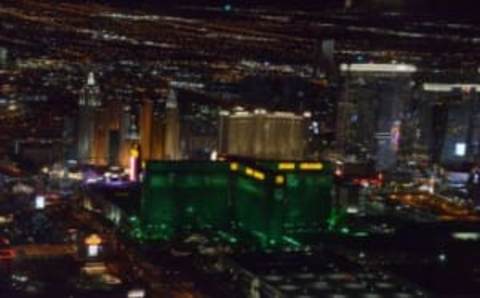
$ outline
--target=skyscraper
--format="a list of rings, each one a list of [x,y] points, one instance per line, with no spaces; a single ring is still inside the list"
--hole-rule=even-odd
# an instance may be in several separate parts
[[[479,116],[479,104],[476,92],[473,88],[472,90],[457,90],[457,97],[458,101],[449,104],[448,109],[448,118],[444,144],[442,152],[442,161],[447,163],[464,162],[472,162],[478,158],[479,134],[478,120]]]
[[[342,153],[347,156],[352,156],[358,159],[371,159],[375,160],[377,170],[390,170],[396,165],[401,152],[407,152],[411,150],[399,151],[407,139],[401,137],[404,130],[405,112],[412,95],[411,80],[411,73],[416,71],[416,66],[401,64],[345,64],[340,66],[345,78],[345,96],[339,104],[337,111],[337,145]]]
[[[165,148],[164,152],[166,160],[176,160],[181,159],[180,136],[180,121],[178,109],[178,103],[176,91],[173,89],[171,89],[166,102],[165,119]]]
[[[120,126],[119,137],[120,141],[119,158],[119,163],[123,168],[128,168],[130,163],[130,151],[132,147],[139,141],[139,131],[137,123],[137,118],[135,114],[130,105],[125,105],[121,114]]]
[[[142,157],[145,161],[151,159],[152,143],[153,116],[153,102],[145,98],[142,102],[140,109],[139,125],[140,135],[140,142]]]
[[[119,161],[120,139],[120,123],[122,116],[122,105],[120,101],[116,100],[111,100],[104,103],[104,108],[101,109],[101,116],[100,122],[103,127],[102,133],[104,137],[103,136],[103,141],[102,146],[98,147],[101,151],[96,154],[102,157],[102,162],[105,164],[114,165],[118,165]]]
[[[95,160],[94,151],[95,134],[97,110],[101,106],[100,91],[99,87],[96,82],[93,72],[89,72],[87,81],[80,94],[78,117],[78,151],[77,153],[79,162],[86,164],[91,163]]]
[[[6,48],[2,47],[0,47],[0,68],[5,68],[7,66],[8,58],[8,50]]]
[[[158,107],[156,108],[161,108],[161,111],[155,111],[153,115],[152,132],[152,136],[151,149],[150,156],[152,160],[160,160],[164,159],[165,153],[165,125],[164,121],[165,121],[164,107]]]
[[[424,96],[430,99],[433,103],[433,115],[431,121],[433,135],[432,148],[434,161],[446,164],[450,164],[470,162],[478,162],[480,157],[480,102],[478,98],[478,90],[480,90],[480,85],[459,83],[452,84],[448,83],[423,83]]]

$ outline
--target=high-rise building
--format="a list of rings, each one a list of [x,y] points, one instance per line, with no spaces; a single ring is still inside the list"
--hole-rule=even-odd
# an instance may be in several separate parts
[[[269,113],[265,110],[257,109],[254,113],[241,110],[234,111],[227,116],[224,112],[220,115],[219,142],[219,153],[223,155],[239,156],[259,159],[300,160],[304,159],[305,137],[305,120],[303,116],[285,112],[273,112]]]
[[[465,162],[471,162],[477,160],[479,155],[479,141],[480,133],[478,125],[479,111],[479,106],[476,90],[466,91],[459,91],[458,94],[462,94],[458,98],[459,100],[448,105],[448,118],[444,144],[442,150],[442,161],[446,163]]]
[[[125,168],[129,168],[130,158],[130,151],[132,147],[139,139],[139,134],[138,129],[136,123],[136,117],[132,110],[131,106],[125,105],[122,110],[120,120],[120,127],[119,134],[120,144],[118,161],[120,165]]]
[[[333,183],[332,167],[330,163],[279,161],[261,161],[249,160],[245,162],[205,161],[156,161],[147,163],[142,197],[141,214],[144,235],[148,238],[170,238],[177,232],[194,229],[226,229],[231,231],[238,229],[259,239],[264,246],[280,244],[283,236],[298,232],[303,233],[308,230],[315,231],[325,226],[329,218],[332,206],[331,198]]]
[[[164,159],[165,153],[165,116],[163,106],[161,111],[155,111],[153,115],[152,130],[152,136],[150,156],[152,160],[160,160]]]
[[[478,162],[480,155],[480,102],[478,98],[478,92],[480,85],[472,84],[425,83],[423,86],[424,91],[423,96],[431,101],[432,108],[431,126],[432,133],[431,149],[433,160],[445,164],[473,162]],[[422,116],[423,120],[428,117]]]
[[[118,130],[109,130],[108,139],[108,164],[113,165],[119,165],[120,149],[121,142],[120,137],[120,131]]]
[[[182,158],[180,143],[180,120],[179,116],[177,95],[175,90],[171,89],[166,102],[165,117],[165,145],[164,156],[166,160],[178,160]]]
[[[107,103],[105,103],[104,116],[107,120],[107,140],[108,138],[107,146],[106,159],[109,165],[119,165],[119,157],[121,142],[121,135],[120,131],[121,127],[121,122],[123,110],[123,107],[120,101],[116,100],[112,100]]]
[[[142,157],[145,160],[151,160],[152,142],[153,116],[154,109],[152,101],[146,99],[142,101],[140,109],[139,125],[140,135],[140,142]]]
[[[8,62],[8,50],[6,48],[2,47],[0,47],[0,68],[5,68],[7,66]]]
[[[87,81],[80,94],[78,117],[78,142],[77,153],[79,162],[88,164],[95,161],[94,149],[95,139],[96,120],[98,111],[101,105],[100,90],[95,80],[94,74],[90,71]]]
[[[93,158],[92,163],[96,165],[114,165],[118,164],[118,154],[114,152],[118,150],[109,146],[115,146],[116,143],[119,143],[119,140],[111,140],[110,138],[116,138],[119,134],[121,114],[121,103],[115,100],[111,100],[103,103],[101,107],[96,110],[94,139],[93,144]]]
[[[91,159],[90,163],[96,165],[107,165],[108,157],[108,149],[109,135],[108,118],[104,117],[105,113],[105,108],[98,108],[95,113],[94,134],[92,142],[92,150]]]
[[[410,138],[402,138],[402,134],[407,127],[402,124],[406,121],[406,111],[412,96],[411,74],[417,70],[414,66],[401,64],[352,64],[340,66],[345,79],[345,88],[343,97],[337,108],[337,145],[340,152],[347,156],[363,160],[375,160],[377,170],[382,171],[392,169],[398,162],[401,152],[408,152],[412,150],[399,150],[407,146],[406,142]]]
[[[64,116],[63,132],[62,135],[64,147],[64,159],[67,160],[71,160],[76,158],[75,154],[76,152],[77,145],[75,137],[76,132],[75,129],[75,122],[76,122],[74,118],[70,116]]]
[[[353,136],[351,135],[353,130],[351,128],[353,123],[356,119],[351,115],[354,115],[355,110],[355,105],[348,97],[349,89],[348,91],[348,84],[343,91],[342,95],[340,99],[337,104],[336,133],[336,151],[341,154],[346,154],[348,151],[349,140],[351,140]]]

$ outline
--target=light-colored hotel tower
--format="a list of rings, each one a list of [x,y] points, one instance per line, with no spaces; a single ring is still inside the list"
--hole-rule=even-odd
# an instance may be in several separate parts
[[[285,112],[268,112],[262,109],[258,109],[253,112],[238,110],[231,112],[233,113],[222,112],[220,124],[220,153],[226,155],[238,156],[259,159],[288,160],[300,160],[304,159],[305,140],[305,120],[303,116]]]

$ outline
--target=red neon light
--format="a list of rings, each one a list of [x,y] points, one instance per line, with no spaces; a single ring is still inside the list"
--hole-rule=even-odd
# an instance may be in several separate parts
[[[10,260],[14,259],[16,255],[15,250],[11,249],[1,249],[0,252],[0,260]]]

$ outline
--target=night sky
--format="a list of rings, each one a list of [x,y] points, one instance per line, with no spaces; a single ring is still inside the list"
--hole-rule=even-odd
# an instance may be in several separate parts
[[[478,16],[478,9],[480,9],[480,1],[470,0],[366,0],[351,0],[353,4],[353,8],[364,13],[375,13],[387,11],[392,11],[418,15],[431,15],[436,16],[447,21],[454,21],[458,19],[467,20],[472,23],[480,23]],[[281,8],[286,10],[293,9],[302,9],[322,11],[326,9],[336,9],[344,7],[346,0],[298,0],[294,1],[290,0],[134,0],[65,0],[68,2],[84,2],[101,3],[135,9],[145,9],[155,11],[166,9],[182,5],[196,5],[194,6],[209,5],[221,6],[229,4],[235,7],[247,7],[251,8],[264,7],[268,7]]]
[[[136,6],[142,5],[157,6],[161,6],[179,4],[206,5],[218,5],[231,4],[241,6],[247,6],[268,5],[286,7],[297,7],[301,6],[322,8],[327,7],[340,7],[344,5],[345,0],[299,0],[295,1],[287,0],[138,0],[134,1],[130,0],[70,0],[81,2],[98,2]],[[410,12],[429,13],[427,12],[449,14],[457,13],[470,14],[476,14],[475,9],[480,8],[480,2],[473,0],[458,0],[454,1],[450,0],[352,0],[355,7],[388,9],[405,9]]]

